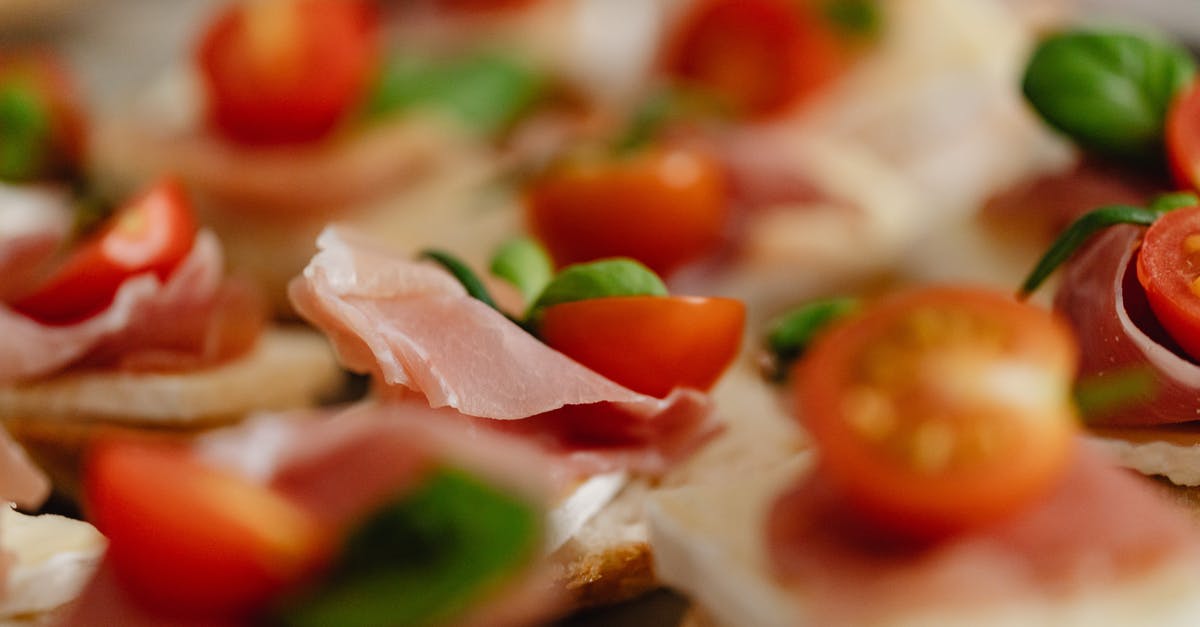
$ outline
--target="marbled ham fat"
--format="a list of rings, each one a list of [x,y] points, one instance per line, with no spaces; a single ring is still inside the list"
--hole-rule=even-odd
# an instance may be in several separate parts
[[[1193,421],[1200,417],[1200,366],[1182,356],[1154,318],[1136,276],[1136,254],[1143,230],[1133,226],[1118,226],[1105,232],[1077,254],[1066,267],[1055,300],[1055,308],[1067,317],[1075,331],[1081,350],[1080,376],[1083,380],[1102,381],[1104,377],[1118,377],[1138,369],[1145,369],[1152,373],[1156,384],[1150,400],[1110,408],[1107,412],[1088,418],[1092,423],[1104,425],[1143,426]]]
[[[329,228],[318,239],[319,252],[289,288],[294,307],[332,339],[342,363],[352,370],[373,374],[393,389],[417,391],[432,407],[451,407],[469,416],[500,421],[536,420],[522,424],[486,426],[521,432],[575,456],[595,471],[629,466],[646,472],[663,472],[667,463],[694,449],[717,430],[708,398],[697,390],[678,389],[665,399],[649,397],[620,386],[545,345],[493,309],[470,297],[448,273],[430,263],[414,262],[341,231]],[[586,407],[606,403],[618,408],[601,420],[576,420]]]
[[[831,487],[816,473],[778,499],[768,519],[767,540],[776,576],[811,605],[814,625],[864,625],[882,617],[918,614],[931,608],[967,610],[1031,599],[1064,599],[1122,584],[1177,560],[1193,560],[1200,556],[1200,547],[1192,523],[1126,470],[1115,467],[1102,456],[1081,446],[1075,462],[1055,492],[1025,511],[986,527],[925,548],[880,547],[865,542],[845,530],[853,527],[853,519],[840,508]]]

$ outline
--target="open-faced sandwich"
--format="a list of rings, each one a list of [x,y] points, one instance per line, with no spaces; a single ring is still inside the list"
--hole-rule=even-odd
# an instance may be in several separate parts
[[[524,626],[553,616],[560,608],[542,559],[544,498],[554,483],[538,472],[540,452],[516,439],[441,420],[434,409],[364,404],[341,412],[259,416],[245,424],[207,434],[188,447],[141,439],[108,439],[89,450],[85,476],[85,513],[110,540],[103,563],[78,600],[60,615],[59,625],[287,625],[291,626],[448,625]]]
[[[661,578],[695,599],[713,625],[1190,625],[1200,614],[1194,590],[1200,579],[1200,548],[1189,515],[1165,502],[1150,484],[1120,468],[1081,437],[1071,395],[1077,351],[1068,328],[1051,314],[996,292],[933,286],[885,297],[821,331],[793,371],[794,411],[816,447],[810,452],[782,460],[772,472],[727,478],[658,494],[650,507],[651,537]]]
[[[324,339],[310,331],[267,326],[262,299],[252,287],[224,275],[221,251],[213,233],[197,225],[183,188],[166,179],[134,197],[86,234],[73,238],[71,206],[15,189],[0,188],[0,219],[12,227],[0,231],[0,262],[5,278],[0,311],[0,420],[68,490],[72,485],[79,446],[97,431],[133,427],[180,433],[235,421],[250,411],[308,406],[337,389],[343,378]]]
[[[496,270],[527,294],[524,305],[500,309],[476,275],[455,259],[434,251],[424,262],[411,259],[347,231],[331,229],[321,235],[318,253],[291,287],[295,309],[330,336],[345,367],[374,376],[378,402],[446,407],[442,420],[468,423],[473,430],[515,433],[551,454],[557,462],[542,471],[569,479],[573,488],[560,495],[565,526],[553,543],[562,582],[582,603],[614,601],[644,591],[654,584],[640,508],[646,487],[720,430],[706,392],[738,352],[745,313],[741,303],[730,299],[669,296],[660,280],[644,266],[623,258],[571,266],[555,274],[544,252],[528,241],[516,241],[497,256]]]

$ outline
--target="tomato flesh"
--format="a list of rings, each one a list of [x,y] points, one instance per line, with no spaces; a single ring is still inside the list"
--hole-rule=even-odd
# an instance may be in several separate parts
[[[89,518],[108,539],[107,561],[122,582],[142,604],[182,616],[245,616],[309,574],[323,561],[328,553],[326,535],[310,513],[273,492],[236,475],[201,464],[185,450],[157,443],[111,440],[95,447],[88,458],[85,477],[86,508]]]
[[[180,184],[173,179],[165,179],[119,209],[106,226],[78,246],[42,285],[12,304],[15,310],[46,324],[72,324],[93,316],[109,306],[122,283],[133,276],[151,272],[164,282],[191,250],[198,229],[192,209]]]
[[[833,31],[812,8],[803,3],[774,0],[703,0],[684,19],[668,49],[665,66],[668,73],[715,95],[737,113],[751,117],[769,117],[787,110],[798,101],[817,91],[844,70],[848,57]]]
[[[1168,153],[1169,163],[1175,180],[1182,188],[1200,190],[1200,81],[1197,81],[1174,101],[1169,110],[1165,128],[1165,140]]]
[[[1070,392],[1077,354],[1068,329],[1047,312],[1015,302],[1007,296],[979,290],[930,288],[895,296],[820,337],[795,372],[798,414],[818,446],[821,467],[849,504],[872,526],[900,537],[928,540],[982,525],[1018,510],[1048,491],[1061,476],[1071,456],[1076,425]]]
[[[1200,206],[1172,211],[1157,219],[1146,231],[1137,258],[1137,277],[1146,294],[1147,300],[1157,320],[1175,341],[1194,359],[1200,359]]]
[[[600,298],[564,303],[545,308],[539,330],[541,338],[550,346],[610,379],[633,390],[656,397],[664,397],[677,387],[708,390],[737,355],[745,322],[745,307],[740,301],[723,298],[637,296]]]
[[[328,135],[362,98],[379,64],[378,17],[372,5],[364,0],[264,0],[259,2],[233,3],[217,17],[203,37],[197,57],[208,96],[209,124],[227,139],[250,146],[310,142]]]
[[[681,147],[656,149],[626,158],[586,160],[565,163],[534,180],[526,190],[526,218],[531,229],[541,240],[559,266],[618,256],[632,257],[664,276],[714,250],[722,241],[728,219],[728,181],[719,163],[704,151]]]

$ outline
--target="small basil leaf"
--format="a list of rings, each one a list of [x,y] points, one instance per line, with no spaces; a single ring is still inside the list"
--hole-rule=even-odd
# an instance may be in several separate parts
[[[666,296],[668,292],[660,278],[651,270],[639,262],[626,258],[615,258],[567,266],[546,287],[531,308],[528,318],[536,324],[542,310],[548,307],[563,303],[598,298],[624,296]]]
[[[817,300],[787,312],[769,325],[771,330],[766,339],[767,348],[771,355],[772,361],[770,374],[773,380],[782,381],[786,376],[790,365],[805,352],[817,335],[833,323],[857,312],[861,306],[861,301],[853,296]]]
[[[524,297],[526,303],[532,302],[552,279],[554,272],[553,262],[545,248],[532,239],[522,237],[510,240],[501,246],[493,259],[490,269],[493,274],[507,281],[518,288]]]
[[[1025,299],[1035,291],[1052,273],[1097,232],[1107,227],[1119,224],[1131,224],[1149,226],[1164,212],[1128,205],[1111,205],[1096,209],[1082,216],[1063,231],[1038,262],[1019,288],[1017,295],[1018,299]]]
[[[1074,389],[1074,400],[1084,421],[1093,421],[1112,413],[1131,406],[1151,402],[1158,391],[1158,382],[1153,370],[1146,366],[1135,366],[1085,378],[1077,382]]]
[[[428,259],[440,265],[455,277],[463,286],[470,296],[499,311],[499,308],[478,276],[466,264],[450,253],[443,251],[430,249],[421,252],[417,258]]]
[[[1027,66],[1023,81],[1023,89],[1027,99],[1048,123],[1070,136],[1084,147],[1114,156],[1135,158],[1155,155],[1160,149],[1167,110],[1174,97],[1191,82],[1195,74],[1195,64],[1186,50],[1166,41],[1128,33],[1097,31],[1073,31],[1053,36],[1040,43]]]
[[[826,19],[841,33],[847,36],[861,38],[868,38],[876,36],[881,30],[883,20],[880,8],[876,0],[825,0],[823,7],[823,12]]]
[[[1193,193],[1187,192],[1176,192],[1172,193],[1163,194],[1157,197],[1150,203],[1149,208],[1152,211],[1161,214],[1177,209],[1192,207],[1200,205],[1200,197]]]
[[[351,534],[325,583],[302,598],[290,600],[277,616],[279,624],[296,627],[404,625],[409,626],[442,625],[450,622],[482,597],[495,592],[508,576],[531,562],[540,551],[541,515],[536,508],[467,474],[453,469],[438,469],[417,490],[383,507]]]
[[[702,120],[728,118],[732,115],[730,109],[710,94],[678,85],[653,91],[634,111],[626,127],[611,146],[618,156],[633,153],[652,144],[665,128],[677,123],[692,120]]]
[[[30,180],[42,175],[50,156],[52,137],[51,121],[46,104],[35,90],[19,84],[0,87],[0,180],[20,182]]]
[[[503,55],[483,53],[445,62],[439,62],[413,57],[398,57],[387,64],[376,87],[367,100],[366,115],[368,119],[376,119],[407,110],[425,107],[437,108],[456,117],[473,130],[484,135],[493,135],[505,130],[545,94],[548,82],[546,78],[513,58]]]

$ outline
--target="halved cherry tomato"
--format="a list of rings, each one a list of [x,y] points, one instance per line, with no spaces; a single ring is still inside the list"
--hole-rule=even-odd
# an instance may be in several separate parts
[[[708,390],[736,356],[741,342],[745,319],[745,307],[739,300],[721,298],[636,296],[600,298],[558,304],[544,309],[539,332],[545,343],[612,380],[638,392],[663,398],[678,386]]]
[[[111,303],[121,283],[132,276],[151,272],[164,281],[191,250],[198,228],[190,205],[180,184],[172,178],[160,182],[122,207],[101,230],[79,245],[43,285],[11,305],[13,309],[47,324],[71,324],[95,315]]]
[[[59,58],[47,52],[0,55],[0,109],[8,109],[7,117],[0,112],[0,179],[27,180],[43,177],[73,174],[79,166],[85,149],[85,118],[80,99],[67,70]]]
[[[1172,338],[1193,358],[1200,359],[1200,206],[1171,211],[1158,218],[1146,231],[1137,258],[1137,275],[1155,317]]]
[[[317,140],[328,134],[361,99],[379,63],[378,18],[373,6],[364,0],[262,0],[234,3],[214,21],[205,34],[197,56],[209,97],[208,116],[212,126],[232,141],[252,145],[295,143]]]
[[[1165,128],[1165,139],[1170,165],[1175,181],[1183,188],[1200,190],[1200,81],[1197,81],[1174,101],[1169,110]]]
[[[705,151],[686,147],[652,149],[629,157],[593,158],[564,162],[530,183],[526,191],[526,217],[532,231],[541,239],[559,266],[617,256],[632,257],[664,276],[709,252],[720,243],[728,220],[727,179],[719,163]]]
[[[327,535],[312,514],[272,491],[239,476],[200,463],[185,450],[160,443],[115,440],[102,443],[89,453],[85,470],[85,504],[88,517],[110,541],[106,557],[120,581],[145,605],[184,616],[244,616],[314,572],[329,557]]]
[[[849,54],[832,29],[809,3],[780,0],[701,0],[684,18],[668,47],[664,65],[669,74],[712,93],[737,113],[751,117],[768,117],[786,110],[804,97],[815,92],[841,73],[848,64]]]
[[[897,295],[821,335],[795,371],[798,414],[818,446],[821,469],[868,526],[904,538],[926,540],[981,525],[1017,511],[1045,493],[1059,480],[1072,455],[1076,423],[1070,393],[1077,353],[1069,330],[1048,312],[1019,303],[1005,295],[972,289],[929,288]]]

